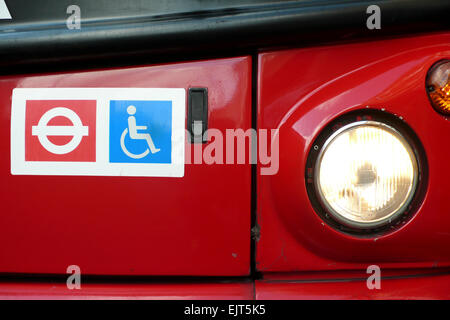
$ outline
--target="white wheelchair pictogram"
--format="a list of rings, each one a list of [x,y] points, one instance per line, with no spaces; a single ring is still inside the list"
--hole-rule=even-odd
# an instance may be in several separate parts
[[[140,159],[146,156],[151,152],[152,154],[156,153],[160,151],[160,149],[156,148],[151,137],[150,133],[139,133],[138,130],[146,130],[149,128],[146,126],[136,126],[136,119],[134,115],[136,112],[136,106],[130,105],[127,109],[127,113],[129,114],[128,121],[128,128],[125,128],[121,135],[120,142],[121,147],[124,153],[129,157],[135,159]],[[146,140],[148,147],[145,151],[140,154],[136,154],[132,153],[126,148],[125,143],[125,138],[128,133],[131,140]]]
[[[37,126],[32,126],[32,135],[37,136],[39,141],[44,148],[51,153],[60,155],[69,153],[76,149],[84,136],[88,136],[89,132],[88,126],[83,126],[83,125],[79,117],[73,110],[63,107],[57,107],[47,111],[40,119]],[[72,126],[48,126],[48,124],[54,117],[64,117],[68,119],[72,122]],[[57,145],[51,142],[48,138],[48,136],[72,136],[72,139],[67,144],[61,145]]]

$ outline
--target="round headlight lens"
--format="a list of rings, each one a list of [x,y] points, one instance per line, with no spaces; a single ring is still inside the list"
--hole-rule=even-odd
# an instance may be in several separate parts
[[[325,142],[319,154],[315,167],[315,183],[319,198],[329,214],[341,223],[348,226],[361,229],[374,228],[384,225],[390,222],[398,215],[405,211],[413,196],[416,188],[418,176],[418,166],[416,157],[411,147],[399,132],[387,125],[376,121],[358,121],[345,126],[333,133]]]

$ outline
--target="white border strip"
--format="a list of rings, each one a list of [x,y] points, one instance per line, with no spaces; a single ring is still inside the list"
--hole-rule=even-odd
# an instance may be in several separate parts
[[[0,0],[0,20],[5,19],[5,20],[8,19],[8,20],[12,19],[11,15],[8,9],[4,0]]]

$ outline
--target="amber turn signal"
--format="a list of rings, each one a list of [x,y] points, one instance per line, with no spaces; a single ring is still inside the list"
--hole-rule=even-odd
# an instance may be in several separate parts
[[[450,60],[444,60],[438,62],[434,65],[433,65],[428,74],[426,82],[426,86],[429,98],[432,105],[435,110],[440,113],[446,115],[450,115]]]

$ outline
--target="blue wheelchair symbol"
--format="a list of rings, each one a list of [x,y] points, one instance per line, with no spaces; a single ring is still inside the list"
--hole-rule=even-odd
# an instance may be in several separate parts
[[[171,146],[172,124],[172,101],[132,101],[112,100],[110,103],[110,152],[109,156],[110,162],[119,163],[171,163]]]

